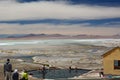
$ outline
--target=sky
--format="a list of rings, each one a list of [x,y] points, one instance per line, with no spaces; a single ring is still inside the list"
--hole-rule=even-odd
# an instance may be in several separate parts
[[[0,34],[31,34],[29,33],[38,34],[44,33],[47,34],[56,34],[75,35],[83,34],[92,35],[113,35],[120,34],[120,0],[0,0]]]

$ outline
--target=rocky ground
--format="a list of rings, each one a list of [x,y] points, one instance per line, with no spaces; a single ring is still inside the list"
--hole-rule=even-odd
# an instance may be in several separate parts
[[[20,73],[23,69],[30,70],[35,70],[39,69],[41,65],[39,64],[46,64],[50,66],[50,67],[67,68],[70,66],[73,68],[78,67],[76,68],[85,69],[89,69],[94,70],[103,68],[102,67],[102,59],[101,55],[103,54],[110,49],[111,49],[111,47],[87,45],[78,44],[74,44],[70,43],[72,44],[68,44],[56,46],[57,45],[47,46],[39,47],[39,44],[38,47],[36,47],[33,46],[28,49],[27,50],[26,46],[19,47],[21,48],[16,47],[11,49],[12,48],[1,48],[0,51],[0,80],[3,80],[3,65],[6,61],[7,58],[10,58],[13,65],[13,70],[17,68],[19,71]],[[37,80],[37,79],[30,77],[30,80]],[[78,78],[72,78],[74,79],[78,79],[82,77],[76,77]],[[15,56],[19,56],[18,58]],[[24,61],[24,59],[26,60],[28,61]],[[23,55],[23,59],[22,57]],[[96,75],[95,73],[94,75]],[[24,57],[25,56],[27,57]],[[84,75],[83,76],[84,78]]]
[[[91,69],[90,68],[94,69],[97,68],[101,68],[102,66],[102,59],[101,55],[105,53],[109,48],[101,46],[94,46],[86,45],[82,45],[70,44],[72,45],[58,46],[53,46],[44,48],[36,49],[0,49],[0,52],[2,56],[6,56],[5,55],[9,57],[12,56],[14,59],[14,56],[27,56],[27,58],[31,58],[31,61],[32,59],[34,63],[38,63],[47,64],[51,66],[54,66],[66,68],[66,67],[68,68],[70,66],[82,68],[85,67],[83,68],[87,68]]]

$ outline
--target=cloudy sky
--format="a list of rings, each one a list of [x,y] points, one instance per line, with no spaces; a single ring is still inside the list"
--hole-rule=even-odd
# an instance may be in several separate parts
[[[120,34],[120,0],[0,0],[0,34],[26,34],[33,33],[37,34],[41,33],[52,34],[57,34],[55,33],[62,34],[67,34],[72,35],[79,34],[98,35],[111,35]]]

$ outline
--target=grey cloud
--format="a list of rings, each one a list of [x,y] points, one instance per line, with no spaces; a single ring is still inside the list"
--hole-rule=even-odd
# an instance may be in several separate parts
[[[108,7],[96,6],[80,5],[71,5],[64,3],[60,2],[62,3],[54,2],[39,2],[23,3],[18,3],[14,0],[10,1],[3,2],[5,1],[0,2],[0,21],[18,20],[28,20],[45,19],[97,19],[112,18],[116,18],[120,17],[120,7]]]

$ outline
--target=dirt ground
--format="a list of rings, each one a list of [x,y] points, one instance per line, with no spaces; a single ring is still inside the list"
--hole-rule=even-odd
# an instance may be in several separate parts
[[[19,73],[23,70],[24,70],[24,69],[28,71],[31,70],[38,70],[40,68],[39,64],[34,64],[25,62],[21,62],[15,59],[12,59],[11,62],[13,67],[13,71],[14,69],[18,69]],[[4,80],[4,76],[3,69],[4,64],[6,61],[6,59],[0,59],[0,80]],[[39,80],[41,79],[37,79],[30,77],[32,76],[29,76],[29,80]]]

